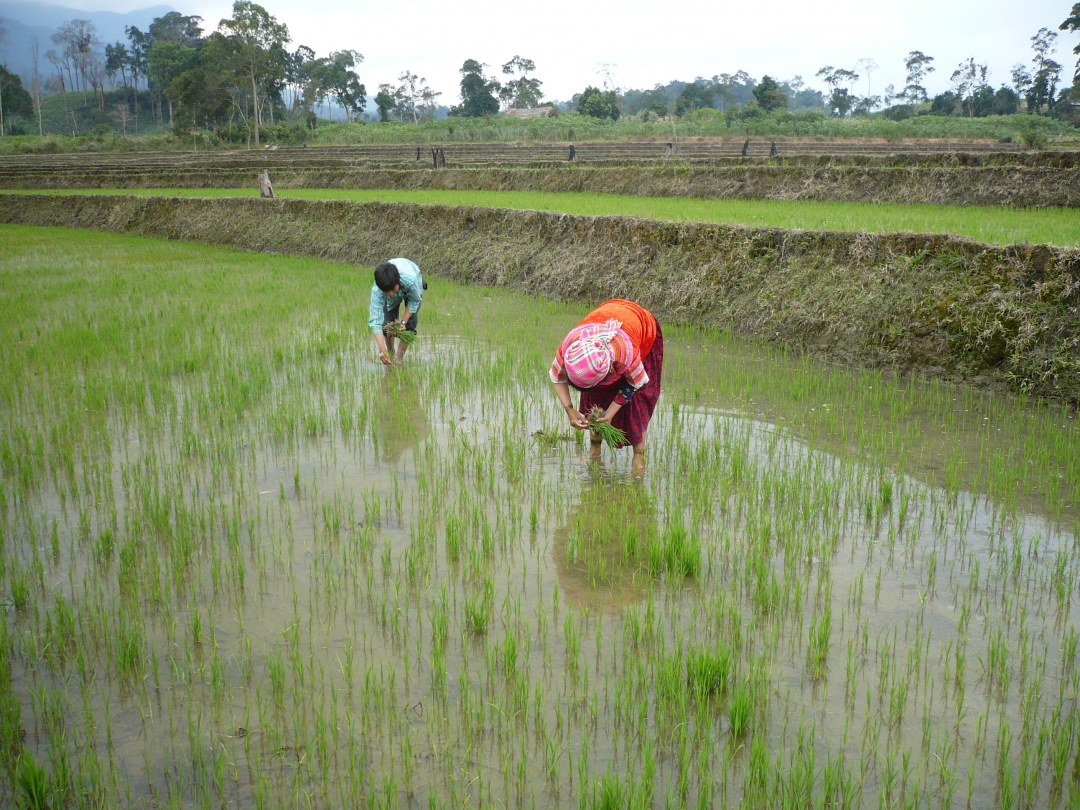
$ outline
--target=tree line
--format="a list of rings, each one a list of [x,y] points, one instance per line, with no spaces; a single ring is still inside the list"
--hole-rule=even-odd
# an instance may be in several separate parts
[[[128,26],[126,40],[102,45],[92,22],[76,19],[61,24],[44,56],[51,69],[43,79],[37,72],[40,43],[32,41],[35,72],[26,88],[20,77],[0,67],[0,133],[4,132],[4,113],[29,120],[36,112],[38,132],[42,132],[41,101],[46,90],[61,94],[65,120],[70,92],[109,115],[124,134],[153,126],[224,132],[260,143],[263,127],[283,122],[314,128],[322,105],[331,118],[333,104],[343,109],[347,121],[364,120],[369,94],[357,71],[365,57],[350,48],[319,57],[309,46],[290,49],[289,27],[252,0],[235,0],[231,15],[206,34],[201,17],[172,11],[153,20],[146,31]],[[609,65],[601,70],[604,81],[591,84],[564,104],[545,100],[533,60],[515,54],[495,72],[475,59],[466,59],[460,69],[460,103],[449,108],[450,116],[483,117],[511,109],[548,105],[598,118],[685,116],[701,109],[714,109],[730,117],[805,110],[841,117],[879,113],[897,120],[917,114],[981,116],[1019,112],[1075,117],[1080,101],[1080,58],[1070,86],[1063,86],[1063,65],[1055,60],[1058,33],[1044,26],[1030,39],[1032,58],[1013,67],[1009,81],[993,87],[988,67],[969,56],[950,73],[950,89],[931,97],[926,82],[937,69],[935,58],[915,49],[903,59],[905,83],[875,91],[873,77],[880,65],[866,57],[850,67],[822,66],[815,75],[825,86],[825,92],[807,86],[800,75],[784,81],[765,74],[759,81],[744,71],[670,83],[645,90],[618,88]],[[372,100],[379,120],[417,123],[435,118],[442,95],[417,74],[404,69],[395,82],[381,83]],[[1080,32],[1080,1],[1057,29],[1072,33]],[[0,49],[6,32],[0,25]]]
[[[306,45],[289,52],[289,27],[251,0],[236,0],[231,17],[221,20],[215,30],[206,35],[199,16],[170,12],[153,20],[145,32],[131,25],[125,29],[127,40],[101,45],[95,25],[83,19],[64,22],[51,38],[55,47],[44,54],[53,71],[44,83],[32,82],[63,95],[66,118],[68,93],[76,93],[112,116],[125,135],[130,129],[139,132],[142,96],[147,96],[154,125],[193,129],[237,129],[249,134],[259,146],[262,127],[288,117],[314,122],[319,105],[335,103],[343,109],[349,121],[366,108],[367,92],[356,71],[364,56],[347,48],[320,58]],[[30,97],[40,116],[40,91]]]

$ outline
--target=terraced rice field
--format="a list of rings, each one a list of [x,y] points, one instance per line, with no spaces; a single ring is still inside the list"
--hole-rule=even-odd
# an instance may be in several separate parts
[[[126,169],[140,171],[180,167],[194,168],[267,167],[271,168],[347,166],[365,164],[433,166],[432,149],[442,148],[448,166],[526,165],[533,163],[569,163],[570,143],[440,142],[418,144],[383,144],[287,147],[279,149],[148,152],[86,152],[63,154],[3,154],[0,178],[8,171],[73,171]],[[752,138],[746,156],[755,161],[767,160],[774,142],[778,144],[778,159],[829,163],[867,162],[895,165],[1050,165],[1076,167],[1077,150],[1055,150],[1038,153],[1024,152],[1019,144],[1002,144],[993,142],[932,140],[915,142],[793,140]],[[575,144],[575,162],[587,164],[748,162],[742,155],[744,137],[696,141],[684,140],[670,150],[664,141],[593,141]]]
[[[276,191],[279,197],[301,199],[335,199],[540,210],[587,216],[616,215],[673,221],[713,222],[788,229],[881,232],[909,232],[955,234],[994,244],[1047,244],[1067,246],[1080,245],[1080,216],[1072,209],[1014,209],[995,207],[914,205],[768,200],[712,200],[567,193],[513,192],[492,191],[287,189]],[[258,196],[257,189],[135,189],[111,190],[91,189],[42,193],[117,194],[196,197]]]
[[[1069,413],[930,381],[893,379],[784,355],[718,334],[665,324],[667,365],[644,478],[631,478],[626,454],[587,464],[545,379],[554,346],[585,309],[431,279],[417,345],[397,368],[378,364],[366,326],[369,268],[104,234],[4,226],[0,264],[0,581],[5,605],[0,630],[0,805],[40,799],[36,806],[228,807],[1042,807],[1080,804],[1078,574],[1080,570],[1080,433]]]

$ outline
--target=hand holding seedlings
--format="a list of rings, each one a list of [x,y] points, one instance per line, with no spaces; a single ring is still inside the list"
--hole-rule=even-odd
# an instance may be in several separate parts
[[[627,443],[626,433],[611,424],[611,416],[607,415],[603,409],[595,405],[590,408],[587,419],[587,424],[590,430],[605,444],[614,449],[623,446]]]
[[[411,347],[416,341],[418,336],[413,332],[407,331],[403,322],[394,321],[384,327],[384,334],[388,337],[401,340],[406,347]]]
[[[588,422],[586,418],[571,405],[571,406],[565,408],[572,427],[578,430],[584,430],[588,428]]]

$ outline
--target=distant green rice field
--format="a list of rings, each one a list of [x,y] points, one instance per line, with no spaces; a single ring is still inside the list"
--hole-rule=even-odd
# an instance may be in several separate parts
[[[739,224],[744,226],[810,230],[941,233],[958,235],[993,244],[1015,244],[1032,243],[1065,246],[1080,245],[1080,215],[1072,209],[1014,209],[994,207],[914,205],[812,201],[663,198],[599,194],[489,191],[288,189],[278,190],[278,195],[287,198],[375,201],[538,210],[590,216],[615,215],[664,220]],[[54,193],[102,193],[196,197],[254,196],[256,189],[89,189]]]

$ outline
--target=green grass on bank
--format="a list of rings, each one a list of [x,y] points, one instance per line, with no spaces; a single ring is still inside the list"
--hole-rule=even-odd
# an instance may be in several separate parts
[[[375,201],[538,210],[580,215],[621,215],[663,220],[738,224],[747,226],[810,230],[941,233],[958,235],[993,244],[1049,244],[1061,246],[1080,246],[1080,215],[1073,209],[1013,209],[994,207],[916,205],[807,201],[662,198],[599,194],[489,191],[288,189],[277,191],[283,198]],[[162,195],[184,197],[254,196],[258,191],[253,189],[87,189],[43,193]]]

